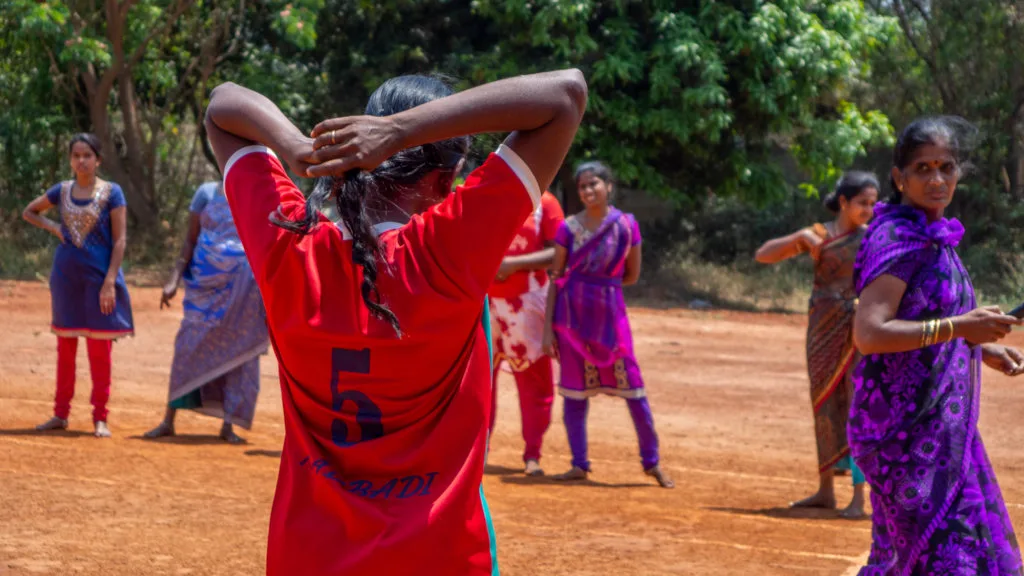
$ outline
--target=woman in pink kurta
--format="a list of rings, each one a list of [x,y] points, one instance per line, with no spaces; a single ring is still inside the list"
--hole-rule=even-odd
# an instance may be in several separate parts
[[[580,165],[576,173],[577,188],[586,209],[564,221],[557,234],[553,274],[557,278],[548,300],[548,328],[545,335],[545,345],[553,354],[556,341],[561,370],[560,394],[564,397],[564,420],[573,457],[571,471],[556,477],[562,480],[584,480],[591,470],[587,455],[586,421],[590,397],[599,393],[625,398],[637,432],[643,469],[664,487],[671,488],[674,484],[660,468],[657,438],[642,376],[633,351],[632,337],[621,287],[635,283],[639,276],[641,235],[635,218],[609,205],[612,180],[611,171],[599,161]]]

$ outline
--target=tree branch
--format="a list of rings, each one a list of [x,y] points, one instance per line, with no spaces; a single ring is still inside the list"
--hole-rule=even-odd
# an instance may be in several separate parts
[[[193,4],[195,0],[178,0],[171,15],[165,18],[165,24],[154,28],[142,41],[124,65],[124,69],[129,71],[144,57],[146,49],[151,41],[158,36],[164,36],[174,26],[180,16]]]
[[[214,67],[218,66],[227,59],[237,54],[242,44],[244,26],[245,0],[239,0],[239,6],[237,16],[239,22],[234,34],[226,50],[218,56],[214,62]],[[234,18],[225,18],[225,36],[229,29],[230,23]]]
[[[930,43],[929,50],[924,50],[914,32],[913,27],[902,0],[893,0],[892,5],[905,37],[917,55],[927,66],[947,108],[956,109],[954,96],[942,80],[942,76],[935,56],[934,43]]]
[[[126,18],[129,11],[132,6],[137,3],[137,0],[123,0],[120,5],[119,9],[119,13],[122,20]]]
[[[96,86],[94,93],[94,98],[101,98],[105,107],[107,98],[124,63],[123,38],[123,28],[124,18],[120,15],[117,0],[105,0],[105,8],[107,16],[107,37],[113,53],[113,61],[111,65],[103,74]]]
[[[159,109],[159,117],[164,117],[175,104],[179,104],[182,96],[192,85],[190,79],[195,71],[201,58],[200,54],[191,59],[185,71],[180,75],[180,79],[178,84],[173,91],[165,96],[166,104]]]

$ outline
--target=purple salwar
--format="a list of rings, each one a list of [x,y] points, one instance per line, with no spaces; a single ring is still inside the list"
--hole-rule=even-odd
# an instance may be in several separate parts
[[[571,452],[573,456],[571,465],[589,472],[590,468],[586,426],[589,407],[589,399],[576,399],[565,397],[563,419],[567,432]],[[642,466],[646,471],[659,464],[658,438],[654,428],[653,418],[648,399],[644,398],[625,399],[637,434]]]
[[[554,283],[556,293],[553,326],[558,346],[561,374],[559,392],[564,398],[564,420],[575,467],[588,471],[586,423],[590,396],[600,393],[626,398],[637,433],[642,463],[646,471],[658,464],[658,441],[641,373],[634,354],[632,339],[622,288],[627,256],[631,248],[641,243],[639,228],[633,216],[612,208],[595,233],[588,232],[574,216],[562,223],[554,241],[568,251],[565,274]]]
[[[1021,575],[1022,563],[1017,541],[977,427],[979,406],[981,349],[959,339],[904,353],[865,355],[853,374],[854,390],[848,429],[851,452],[871,487],[873,540],[867,565],[859,573],[864,576],[928,574]],[[977,307],[972,283],[955,250],[965,230],[955,218],[929,223],[922,212],[907,206],[880,204],[856,260],[855,283],[858,293],[882,275],[892,275],[908,285],[896,315],[897,319],[919,321],[957,316]]]

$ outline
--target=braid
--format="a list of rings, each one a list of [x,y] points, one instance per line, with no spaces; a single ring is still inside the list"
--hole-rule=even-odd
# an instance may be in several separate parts
[[[305,214],[301,219],[289,220],[279,210],[270,215],[270,221],[275,225],[301,236],[309,234],[319,222],[319,216],[329,197],[334,196],[338,214],[352,236],[352,262],[363,269],[363,277],[361,288],[362,298],[372,316],[388,322],[400,338],[402,334],[397,317],[387,306],[380,303],[380,295],[376,285],[378,273],[377,259],[381,254],[381,248],[366,215],[365,195],[373,188],[374,178],[372,174],[357,169],[345,174],[343,178],[325,178],[320,180],[306,201]]]
[[[367,217],[365,197],[368,190],[372,189],[374,180],[373,174],[357,170],[349,171],[342,179],[335,179],[333,184],[338,215],[348,228],[352,238],[352,262],[362,267],[363,275],[361,290],[363,301],[373,316],[389,323],[400,338],[402,334],[397,317],[387,306],[380,303],[380,295],[376,285],[378,273],[377,259],[381,254],[381,248]]]
[[[319,182],[314,190],[306,200],[304,217],[297,220],[290,220],[284,217],[279,206],[277,210],[269,215],[270,223],[301,236],[309,234],[319,221],[319,215],[326,201],[332,194],[331,188]]]

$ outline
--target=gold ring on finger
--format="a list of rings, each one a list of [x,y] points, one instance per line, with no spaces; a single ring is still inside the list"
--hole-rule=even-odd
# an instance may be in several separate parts
[[[331,141],[332,145],[335,145],[336,143],[336,131],[332,130],[331,133]]]

